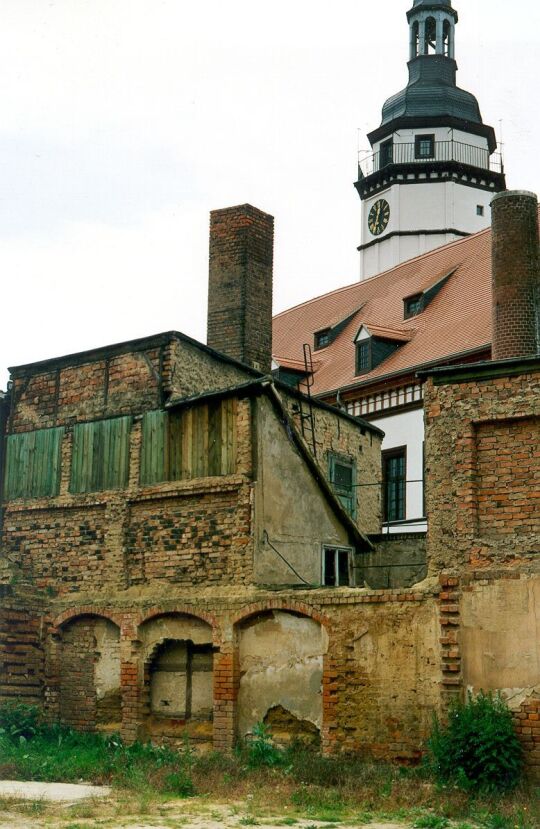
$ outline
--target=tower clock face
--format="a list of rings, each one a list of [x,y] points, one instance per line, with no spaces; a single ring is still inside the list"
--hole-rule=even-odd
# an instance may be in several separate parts
[[[385,199],[379,199],[371,207],[368,217],[368,226],[372,235],[379,236],[386,228],[390,218],[390,207],[388,203]]]

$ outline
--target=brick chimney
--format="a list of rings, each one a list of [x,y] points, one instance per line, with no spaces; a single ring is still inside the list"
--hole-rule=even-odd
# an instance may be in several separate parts
[[[492,358],[496,360],[536,355],[540,353],[540,286],[538,212],[537,196],[528,191],[504,191],[494,197],[491,203],[492,209]]]
[[[250,205],[246,204],[234,207],[212,211],[210,217],[209,289],[208,308],[207,342],[209,346],[268,374],[271,368],[272,332],[272,295],[274,218]]]

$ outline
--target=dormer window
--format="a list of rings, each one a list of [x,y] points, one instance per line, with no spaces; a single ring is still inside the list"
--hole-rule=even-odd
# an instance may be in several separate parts
[[[356,343],[356,375],[364,374],[371,370],[371,339]]]
[[[330,344],[331,338],[331,328],[326,328],[314,334],[314,350],[318,350],[326,347]]]
[[[415,159],[428,159],[433,158],[435,154],[434,150],[435,148],[435,138],[434,134],[415,135]]]
[[[408,319],[417,315],[421,313],[424,309],[423,294],[416,294],[416,295],[409,297],[404,300],[404,318]]]
[[[355,371],[356,375],[365,374],[373,370],[380,364],[389,357],[401,346],[408,342],[412,336],[411,332],[383,327],[362,324],[354,340],[356,349]]]
[[[408,296],[403,299],[404,307],[404,320],[418,315],[424,311],[438,294],[456,270],[454,267],[453,269],[439,277],[428,287],[424,291]]]

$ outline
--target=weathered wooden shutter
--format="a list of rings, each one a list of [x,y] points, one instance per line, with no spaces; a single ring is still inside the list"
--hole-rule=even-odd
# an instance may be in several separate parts
[[[60,478],[61,454],[61,444],[64,433],[64,427],[52,428],[7,436],[6,448],[5,497],[9,499],[21,497],[50,497],[58,494]]]
[[[354,518],[356,511],[356,495],[355,491],[356,467],[354,461],[344,460],[330,453],[329,458],[329,473],[330,481],[335,492],[346,511]]]
[[[166,457],[167,439],[167,423],[168,413],[161,411],[152,411],[144,414],[142,424],[142,438],[140,480],[142,485],[147,485],[162,482],[168,479],[168,462]]]
[[[146,413],[143,418],[140,480],[142,485],[146,485],[165,481],[186,480],[203,477],[230,474],[236,472],[236,423],[237,399],[230,399],[177,411],[168,412],[155,411]]]
[[[89,423],[77,424],[73,429],[73,445],[70,492],[80,493],[122,488],[127,485],[129,476],[129,437],[132,418],[128,416]]]

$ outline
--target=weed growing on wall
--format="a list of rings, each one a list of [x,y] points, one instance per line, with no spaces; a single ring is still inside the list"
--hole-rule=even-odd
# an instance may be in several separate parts
[[[443,725],[436,719],[428,745],[433,770],[441,783],[452,782],[466,790],[481,789],[487,791],[500,791],[515,788],[521,776],[523,767],[522,750],[513,725],[511,713],[502,697],[481,693],[476,697],[469,696],[466,702],[456,701],[450,707],[447,724]]]

